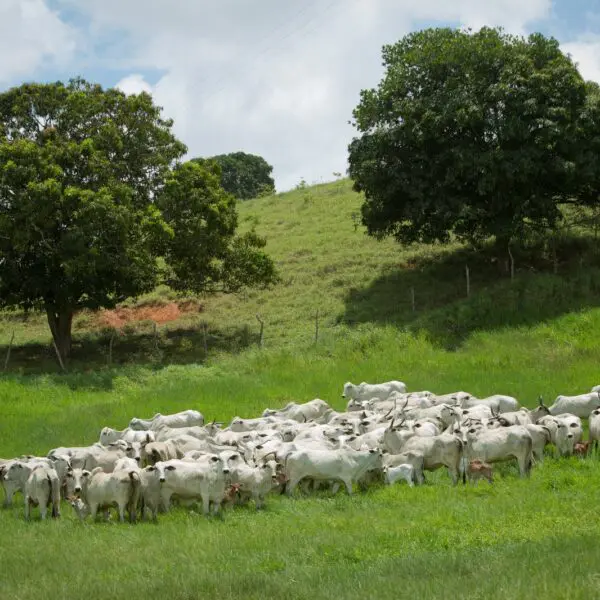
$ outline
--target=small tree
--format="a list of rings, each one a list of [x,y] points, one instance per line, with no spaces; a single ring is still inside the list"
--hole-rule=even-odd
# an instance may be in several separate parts
[[[197,293],[238,292],[245,287],[267,287],[278,280],[273,263],[261,250],[265,245],[265,240],[257,235],[253,230],[241,236],[236,236],[237,221],[236,202],[234,197],[223,190],[220,184],[220,169],[217,163],[209,160],[204,162],[192,161],[176,167],[159,195],[157,203],[165,219],[175,234],[169,244],[165,257],[171,269],[166,281],[173,289],[193,291]]]
[[[354,111],[355,126],[362,135],[349,144],[350,177],[354,180],[354,189],[366,193],[361,216],[370,236],[393,236],[403,243],[447,241],[451,233],[475,243],[492,235],[505,250],[509,241],[524,234],[528,229],[553,227],[561,217],[558,205],[574,192],[574,172],[578,154],[575,134],[586,100],[585,84],[571,60],[562,53],[556,40],[537,34],[524,38],[508,35],[497,29],[482,28],[478,33],[448,29],[429,29],[406,36],[396,44],[383,47],[385,76],[377,89],[362,90],[360,103]]]
[[[209,158],[220,166],[221,172],[221,184],[224,189],[238,199],[249,199],[275,193],[275,184],[271,175],[273,167],[267,163],[265,159],[260,156],[241,152],[219,155]],[[199,159],[201,163],[203,159]]]

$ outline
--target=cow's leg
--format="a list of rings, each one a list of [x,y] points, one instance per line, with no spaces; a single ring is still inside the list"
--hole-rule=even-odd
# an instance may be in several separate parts
[[[332,483],[332,495],[334,495],[338,492],[341,485],[340,482],[336,481]]]
[[[26,520],[30,520],[30,498],[27,494],[24,497],[24,515]]]
[[[206,516],[210,514],[210,498],[207,494],[202,496],[203,514]]]
[[[458,484],[459,476],[458,468],[454,465],[452,466],[448,466],[448,471],[449,475],[451,478],[453,485],[457,485]]]
[[[291,496],[299,482],[299,480],[295,478],[294,479],[290,478],[287,483],[285,492],[287,496]]]
[[[47,514],[47,499],[40,498],[39,504],[41,519],[45,521]]]
[[[119,503],[118,505],[119,519],[121,523],[125,523],[125,510],[126,504],[122,503]]]
[[[353,492],[352,483],[351,479],[346,479],[342,481],[345,484],[348,495],[352,495]]]
[[[92,523],[95,521],[97,513],[98,508],[98,504],[96,503],[90,503],[89,505],[89,509]]]

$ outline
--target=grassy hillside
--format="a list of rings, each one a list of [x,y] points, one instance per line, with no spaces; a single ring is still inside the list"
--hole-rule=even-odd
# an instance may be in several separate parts
[[[150,311],[123,327],[113,341],[113,362],[160,365],[200,362],[222,353],[237,352],[258,343],[258,313],[265,323],[264,347],[291,348],[313,342],[315,329],[315,313],[319,311],[320,340],[335,336],[346,326],[389,325],[423,332],[431,340],[447,348],[457,348],[473,331],[534,324],[578,310],[597,306],[600,295],[600,254],[596,240],[585,232],[565,233],[554,242],[533,240],[514,248],[515,278],[512,282],[503,262],[509,257],[499,255],[490,246],[476,252],[458,244],[400,246],[392,240],[378,241],[367,236],[358,221],[362,196],[352,192],[348,179],[239,203],[240,229],[254,228],[267,238],[267,251],[275,260],[283,281],[272,290],[200,299],[176,320],[159,324],[156,339]],[[57,371],[45,317],[36,314],[4,313],[0,319],[0,360],[14,330],[16,336],[9,370]],[[98,315],[85,312],[75,317],[73,369],[106,366],[110,338],[113,332]],[[126,303],[126,307],[151,307],[177,301],[177,295],[163,287],[144,297]],[[470,267],[470,295],[467,299],[465,269]]]

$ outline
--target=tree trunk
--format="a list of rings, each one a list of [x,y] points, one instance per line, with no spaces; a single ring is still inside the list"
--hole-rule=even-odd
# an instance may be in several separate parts
[[[71,337],[72,323],[74,312],[70,307],[57,307],[51,304],[46,304],[45,308],[50,329],[55,343],[63,362],[66,362],[70,356],[71,350]]]

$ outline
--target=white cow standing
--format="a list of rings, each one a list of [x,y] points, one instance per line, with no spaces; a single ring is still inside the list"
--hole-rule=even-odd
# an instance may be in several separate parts
[[[387,399],[391,394],[396,393],[401,394],[406,393],[407,389],[406,384],[400,381],[393,380],[384,383],[376,384],[370,384],[365,382],[355,385],[350,382],[346,382],[343,387],[342,398],[360,401],[370,400],[376,398],[383,401]]]

